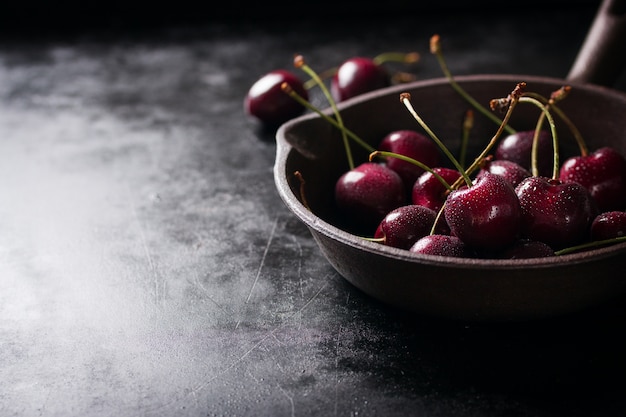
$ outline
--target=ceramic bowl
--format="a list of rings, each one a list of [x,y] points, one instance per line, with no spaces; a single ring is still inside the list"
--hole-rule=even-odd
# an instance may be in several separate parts
[[[411,313],[474,321],[529,320],[570,313],[607,302],[626,292],[626,242],[555,257],[511,260],[455,258],[415,254],[368,240],[347,231],[335,207],[333,192],[336,180],[348,168],[340,132],[316,113],[310,113],[289,121],[279,128],[276,135],[277,147],[274,174],[276,187],[284,203],[308,228],[324,256],[339,274],[361,291],[390,306]],[[421,130],[419,125],[400,101],[400,93],[410,92],[415,110],[451,150],[460,146],[462,118],[469,106],[452,88],[447,80],[442,78],[414,82],[371,92],[341,103],[339,107],[346,126],[374,146],[390,131],[407,128]],[[480,103],[487,104],[493,98],[505,97],[521,80],[527,83],[526,90],[546,95],[566,84],[573,86],[570,94],[559,107],[573,120],[591,149],[606,145],[611,146],[626,154],[626,94],[607,88],[585,83],[575,83],[545,77],[495,74],[457,77],[457,82]],[[493,122],[477,115],[472,137],[485,140],[474,140],[468,155],[476,155],[498,127]],[[510,122],[517,130],[534,129],[539,110],[533,105],[519,103]],[[565,148],[576,149],[569,131],[559,124],[559,139]],[[301,198],[300,183],[294,175],[297,170],[305,180],[306,205]],[[354,147],[356,160],[368,158]]]

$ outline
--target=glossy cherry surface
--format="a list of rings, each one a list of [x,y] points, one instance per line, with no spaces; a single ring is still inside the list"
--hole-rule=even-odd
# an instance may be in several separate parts
[[[423,206],[415,205],[404,205],[393,210],[385,216],[379,225],[375,233],[374,238],[382,239],[382,243],[386,245],[404,249],[408,249],[420,238],[429,234],[436,219],[436,212]]]
[[[434,172],[426,171],[420,175],[414,184],[412,191],[412,200],[413,204],[419,204],[437,211],[442,207],[447,197],[447,188],[439,179],[435,174],[439,175],[449,186],[462,176],[457,170],[445,167],[436,167],[431,169]]]
[[[559,177],[562,181],[576,181],[588,189],[597,205],[600,212],[626,209],[626,158],[613,147],[602,147],[587,155],[573,157],[565,161],[561,167]]]
[[[308,92],[304,87],[303,83],[296,75],[289,71],[281,69],[277,69],[266,74],[260,78],[252,85],[244,99],[244,111],[249,115],[254,117],[266,125],[276,126],[302,114],[306,108],[283,91],[281,85],[285,82],[304,99],[309,100]]]
[[[591,225],[591,240],[603,240],[626,236],[626,212],[622,211],[607,211],[609,212],[604,212],[595,217]]]
[[[388,72],[382,67],[369,58],[363,57],[354,57],[345,61],[341,64],[331,80],[331,94],[336,101],[340,102],[364,93],[388,86],[390,85],[390,78]]]
[[[487,172],[501,176],[507,180],[514,188],[524,179],[531,176],[531,172],[517,163],[509,160],[497,160],[489,160],[484,163],[475,178],[480,178]]]
[[[535,132],[534,130],[523,130],[506,136],[499,141],[496,147],[494,154],[496,159],[513,161],[530,171],[532,166],[531,161],[532,149]],[[537,151],[537,164],[538,174],[544,176],[551,176],[553,169],[553,155],[554,155],[552,138],[550,132],[542,130],[538,138]]]
[[[439,165],[441,161],[441,153],[437,145],[430,138],[423,134],[413,130],[404,129],[391,132],[384,137],[378,147],[379,150],[403,155],[418,161],[429,167],[434,167]],[[386,159],[386,164],[400,175],[405,183],[407,190],[411,190],[416,180],[425,170],[418,165],[398,158],[390,157]]]
[[[444,215],[452,234],[458,237],[470,247],[485,249],[496,249],[509,244],[519,237],[521,222],[521,210],[519,201],[512,186],[502,176],[486,173],[476,180],[473,185],[452,191],[447,198],[444,209]]]
[[[383,164],[372,162],[365,162],[342,174],[335,185],[335,200],[339,209],[345,216],[348,223],[359,229],[366,230],[371,229],[373,233],[378,225],[388,213],[406,202],[404,187],[402,180],[398,174]]]
[[[595,209],[588,191],[580,184],[573,182],[565,182],[544,177],[528,177],[515,188],[522,208],[522,237],[543,242],[556,249],[575,245],[585,240],[592,219],[595,213]]]
[[[458,258],[464,258],[470,256],[469,250],[463,241],[456,236],[436,234],[432,234],[423,237],[416,241],[409,250],[411,253],[444,256]]]

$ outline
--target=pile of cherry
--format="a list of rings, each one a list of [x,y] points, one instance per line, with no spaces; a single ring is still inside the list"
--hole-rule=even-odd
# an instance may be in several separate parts
[[[520,100],[534,101],[542,110],[536,130],[515,131],[502,119],[497,133],[481,155],[468,167],[450,153],[418,115],[413,114],[426,132],[406,129],[391,131],[371,149],[357,138],[342,124],[339,111],[326,119],[341,130],[345,140],[349,136],[371,152],[368,161],[352,162],[349,145],[346,149],[350,169],[338,178],[334,192],[337,208],[350,223],[349,230],[358,230],[363,238],[416,253],[460,257],[512,259],[554,256],[626,240],[626,157],[614,148],[603,147],[590,151],[580,142],[580,154],[559,162],[554,130],[542,128],[558,108],[555,99],[537,100],[538,95],[525,92],[525,84],[521,83],[505,99],[493,99],[491,105],[505,107],[509,117]],[[245,100],[245,111],[268,125],[280,124],[302,113],[307,107],[322,114],[308,103],[307,87],[290,71],[276,70],[261,78],[251,89]],[[335,71],[327,96],[331,104],[390,84],[390,77],[381,64],[367,58],[358,57],[348,60]],[[304,70],[324,89],[323,81],[303,62],[302,57],[296,57],[295,66]],[[410,94],[400,97],[411,112]],[[566,99],[565,87],[555,97]]]
[[[352,225],[359,230],[372,230],[374,239],[384,244],[420,253],[450,256],[492,258],[524,258],[546,256],[622,240],[626,235],[626,161],[614,148],[604,147],[586,155],[569,158],[560,168],[558,178],[531,174],[529,154],[535,131],[522,131],[506,136],[498,145],[493,156],[484,159],[469,185],[462,181],[460,186],[452,187],[463,176],[459,170],[444,165],[437,148],[429,138],[414,130],[392,131],[380,141],[378,153],[391,152],[429,163],[433,168],[426,170],[396,157],[364,162],[343,174],[336,183],[335,196],[339,209],[358,225]],[[545,130],[540,137],[550,139]]]

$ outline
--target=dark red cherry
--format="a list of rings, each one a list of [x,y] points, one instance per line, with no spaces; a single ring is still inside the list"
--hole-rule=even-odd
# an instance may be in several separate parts
[[[515,162],[531,172],[531,158],[533,141],[535,130],[529,130],[527,131],[520,131],[509,135],[501,139],[496,146],[494,154],[495,159],[509,160]],[[538,175],[543,176],[550,177],[553,170],[554,153],[551,133],[543,130],[538,137],[537,160]]]
[[[425,206],[434,210],[438,211],[442,206],[447,197],[447,189],[435,175],[431,171],[426,171],[418,177],[413,186],[412,193],[412,203]],[[449,184],[447,185],[451,185],[462,175],[456,170],[451,168],[441,167],[436,167],[431,169]]]
[[[346,219],[353,227],[374,232],[378,225],[389,212],[406,203],[404,185],[399,175],[384,164],[372,162],[366,162],[346,172],[337,180],[335,187],[335,200],[339,209],[344,215]]]
[[[599,214],[592,222],[590,235],[592,240],[603,240],[626,236],[626,212],[622,211],[610,211]]]
[[[425,135],[413,130],[406,129],[393,131],[386,135],[379,144],[378,149],[384,151],[391,152],[415,159],[428,167],[434,167],[440,165],[441,155],[439,148],[435,142]],[[417,165],[398,158],[390,157],[385,161],[388,166],[399,174],[407,186],[407,190],[410,190],[417,179],[425,170]]]
[[[430,233],[437,216],[436,212],[423,206],[415,205],[404,205],[393,210],[385,216],[379,225],[373,238],[382,239],[382,243],[386,245],[403,249],[408,249],[420,238]]]
[[[585,156],[579,156],[570,158],[563,163],[560,170],[559,178],[563,181],[576,181],[588,189],[600,212],[626,209],[626,158],[615,149],[610,147],[603,147]]]
[[[544,177],[537,177],[533,176],[525,179],[515,188],[522,210],[522,235],[526,238],[543,242],[555,249],[573,246],[582,242],[587,238],[590,224],[595,214],[595,208],[590,195],[586,188],[576,182],[565,182]]]
[[[519,237],[521,221],[521,211],[519,201],[512,186],[501,176],[489,173],[485,173],[481,178],[476,179],[472,186],[460,188],[451,192],[445,202],[444,211],[445,218],[452,234],[458,237],[470,247],[480,249],[496,249],[512,243]]]
[[[249,115],[254,117],[263,123],[270,126],[277,126],[297,116],[301,115],[304,111],[305,107],[287,94],[282,90],[281,86],[285,81],[296,92],[307,101],[308,99],[308,93],[304,86],[302,81],[294,74],[286,70],[280,69],[269,72],[258,79],[250,88],[244,100],[244,111]]]
[[[488,160],[483,163],[479,171],[476,175],[476,178],[479,178],[487,172],[504,177],[514,188],[524,179],[531,176],[531,172],[517,163],[510,160],[500,160],[496,159],[494,160]]]
[[[390,85],[390,77],[387,71],[381,66],[375,63],[372,59],[364,57],[354,57],[345,61],[341,64],[331,80],[331,95],[335,101],[340,102],[358,95],[381,88],[385,87]]]
[[[431,234],[421,238],[414,243],[409,250],[411,253],[455,257],[461,257],[459,258],[471,257],[468,249],[464,242],[456,236],[436,234]]]
[[[527,239],[520,239],[507,248],[501,253],[500,257],[504,259],[522,259],[546,257],[555,255],[554,251],[550,246],[543,242],[535,241]]]

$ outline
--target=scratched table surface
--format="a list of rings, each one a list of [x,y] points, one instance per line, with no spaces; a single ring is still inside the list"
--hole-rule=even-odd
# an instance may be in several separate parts
[[[621,303],[542,321],[499,324],[453,322],[435,318],[410,316],[376,302],[350,285],[329,266],[305,227],[288,211],[277,195],[272,174],[275,149],[273,132],[265,130],[243,113],[243,96],[259,75],[276,68],[292,68],[292,56],[300,52],[316,70],[327,69],[354,55],[372,56],[389,50],[421,52],[422,58],[413,71],[420,80],[442,76],[428,48],[430,35],[440,33],[450,69],[456,74],[510,73],[565,77],[593,17],[596,2],[581,2],[551,9],[546,2],[512,12],[452,9],[356,16],[303,13],[299,18],[217,19],[190,13],[148,22],[138,15],[92,17],[91,24],[75,25],[59,16],[40,27],[24,18],[0,34],[0,416],[423,416],[534,416],[626,416],[626,315]],[[615,87],[626,91],[626,83],[619,79]]]

